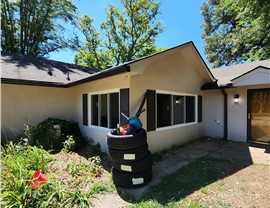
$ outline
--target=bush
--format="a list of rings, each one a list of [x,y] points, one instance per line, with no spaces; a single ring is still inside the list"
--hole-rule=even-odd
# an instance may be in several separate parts
[[[82,136],[79,128],[77,122],[72,121],[68,121],[60,119],[49,118],[44,121],[40,123],[36,126],[32,126],[26,125],[25,127],[23,136],[29,139],[30,144],[42,147],[46,150],[51,150],[57,152],[58,152],[64,148],[64,144],[67,139],[72,136],[72,137],[75,142],[74,150],[75,149],[82,147],[87,144],[86,143],[86,139]]]
[[[74,136],[67,136],[67,141],[66,139],[63,143],[63,147],[64,146],[62,150],[63,152],[67,152],[71,151],[75,149],[76,143],[73,137]]]
[[[46,174],[48,167],[48,162],[54,158],[48,152],[42,149],[28,145],[28,141],[25,139],[18,144],[14,144],[11,142],[6,145],[1,147],[1,166],[2,170],[0,201],[1,207],[37,207],[41,208],[54,207],[90,207],[90,203],[88,199],[90,196],[91,192],[86,193],[82,193],[79,191],[69,191],[63,182],[51,178],[44,184],[40,187],[32,190],[29,185],[31,182],[30,178],[35,171],[39,169]]]
[[[87,149],[89,157],[98,156],[101,154],[101,147],[99,143],[94,144],[93,140],[91,140],[88,142]]]

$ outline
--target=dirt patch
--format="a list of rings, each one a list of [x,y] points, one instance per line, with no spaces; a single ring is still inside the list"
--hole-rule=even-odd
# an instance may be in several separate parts
[[[240,170],[234,174],[226,176],[222,179],[215,182],[193,193],[186,198],[191,201],[195,201],[199,204],[208,207],[239,207],[262,208],[269,208],[269,190],[270,192],[269,185],[266,185],[269,180],[269,166],[265,165],[252,165]],[[231,166],[238,167],[238,164],[232,164],[224,169],[231,169]],[[230,172],[233,170],[228,170],[226,171]]]

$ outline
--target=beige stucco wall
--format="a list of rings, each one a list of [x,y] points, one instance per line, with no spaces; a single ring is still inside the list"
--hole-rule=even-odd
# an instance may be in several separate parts
[[[124,73],[126,74],[123,74],[94,81],[73,87],[73,88],[75,92],[75,102],[76,100],[75,106],[78,124],[79,124],[82,134],[89,139],[91,139],[101,144],[101,147],[102,151],[108,151],[107,146],[106,135],[110,129],[102,127],[92,126],[90,125],[91,113],[91,97],[91,93],[107,93],[112,91],[114,92],[124,88],[129,88],[130,78],[130,74],[128,73]],[[88,99],[88,113],[89,125],[85,127],[82,123],[82,94],[89,94]]]
[[[138,109],[143,96],[147,89],[155,90],[174,94],[175,93],[179,93],[189,95],[201,95],[200,87],[204,84],[203,79],[197,71],[198,70],[202,70],[193,66],[197,66],[189,63],[184,54],[180,52],[172,54],[169,56],[162,57],[150,63],[146,66],[141,74],[131,76],[131,115],[134,115]],[[197,139],[203,136],[203,123],[195,123],[193,124],[188,124],[163,128],[158,129],[154,131],[148,132],[148,140],[149,148],[153,153],[172,146],[184,143],[191,140]],[[147,128],[146,123],[146,113],[142,113],[141,118],[144,128]],[[139,62],[132,65],[132,67],[140,69],[144,67],[143,62]]]
[[[247,142],[247,90],[252,89],[269,88],[270,85],[263,85],[244,86],[224,89],[227,93],[228,99],[228,132],[227,139],[235,141]],[[218,90],[208,90],[204,91],[204,108],[205,128],[205,135],[212,137],[219,137],[223,138],[224,130],[224,111],[223,96],[220,89]],[[234,95],[238,93],[240,97],[239,99],[239,103],[234,103]]]
[[[270,88],[270,84],[266,85],[267,84],[263,85],[244,86],[228,89],[226,90],[228,94],[228,139],[232,140],[237,141],[247,142],[247,90],[250,89]],[[239,94],[240,98],[239,99],[239,103],[237,104],[234,103],[234,96],[235,94]]]
[[[1,84],[1,117],[2,133],[4,128],[9,136],[7,137],[13,136],[13,131],[16,135],[24,128],[24,124],[28,123],[34,125],[39,123],[50,117],[63,119],[72,120],[76,119],[75,112],[76,114],[76,109],[73,91],[72,89],[62,88],[43,87],[35,86],[16,85],[10,84]],[[3,140],[5,136],[3,133],[2,138]]]
[[[130,88],[130,115],[133,116],[137,111],[143,98],[145,91],[149,89],[171,93],[180,93],[184,95],[201,95],[202,93],[200,89],[204,83],[211,80],[207,74],[207,72],[203,73],[204,68],[200,68],[204,65],[194,57],[194,50],[185,50],[184,54],[180,48],[178,52],[172,52],[161,56],[137,62],[131,64],[131,72],[94,81],[73,87],[75,92],[76,108],[77,119],[83,135],[100,143],[103,151],[107,151],[106,136],[107,132],[111,129],[90,125],[91,113],[91,93],[105,93],[113,91],[118,91],[124,88]],[[154,152],[179,144],[202,137],[204,132],[204,123],[199,123],[195,122],[191,124],[186,124],[158,129],[156,131],[148,132],[148,139],[149,149]],[[82,125],[82,94],[86,93],[89,93],[88,111],[89,125],[87,126]],[[146,111],[140,117],[143,124],[143,128],[147,129],[146,122]],[[195,60],[193,64],[191,58]]]
[[[224,136],[224,97],[220,89],[216,90],[207,90],[203,91],[203,115],[205,126],[204,128],[205,136],[209,137],[218,138],[223,138]]]

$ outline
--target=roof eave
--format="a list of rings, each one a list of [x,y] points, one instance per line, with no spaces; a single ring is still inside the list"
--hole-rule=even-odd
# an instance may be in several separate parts
[[[201,55],[193,42],[192,40],[191,43],[194,48],[199,56],[205,67],[209,76],[210,76],[212,81],[215,82],[217,82],[217,79],[216,79],[207,65]]]
[[[29,80],[17,79],[5,78],[1,78],[1,83],[4,84],[9,84],[24,85],[35,86],[52,87],[67,88],[68,86],[66,84],[62,83],[51,82],[37,81]]]
[[[214,82],[206,83],[202,85],[201,90],[209,90],[218,89],[233,88],[233,87],[232,83],[231,83],[224,85],[218,85],[217,81]]]
[[[105,78],[116,75],[124,73],[130,72],[130,66],[126,64],[122,65],[121,65],[117,67],[116,67],[94,74],[93,75],[83,79],[67,84],[68,87],[77,86],[75,85],[83,84],[88,82],[93,81],[100,79]]]
[[[127,65],[121,65],[121,66],[109,69],[93,75],[89,77],[76,81],[69,83],[46,82],[42,81],[27,80],[19,79],[5,78],[1,78],[1,83],[6,84],[26,85],[34,86],[38,86],[53,87],[66,88],[74,86],[88,82],[93,81],[111,76],[116,75],[123,73],[130,72],[130,67]]]

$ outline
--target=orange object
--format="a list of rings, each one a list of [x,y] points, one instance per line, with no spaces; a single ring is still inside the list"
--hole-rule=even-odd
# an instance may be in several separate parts
[[[47,177],[46,177],[42,174],[40,170],[37,171],[32,175],[31,180],[35,181],[33,183],[28,186],[33,189],[37,188],[47,181],[48,181]]]
[[[129,125],[120,126],[119,128],[121,135],[124,135],[131,134],[134,130],[132,126],[128,124]]]

